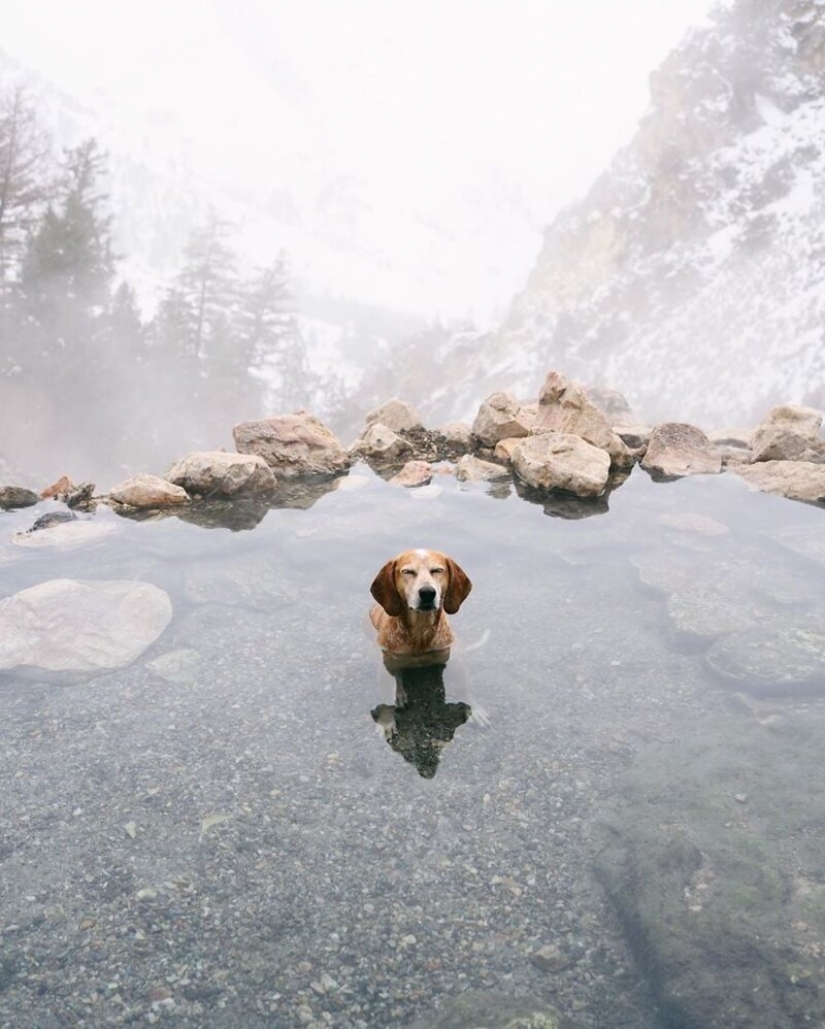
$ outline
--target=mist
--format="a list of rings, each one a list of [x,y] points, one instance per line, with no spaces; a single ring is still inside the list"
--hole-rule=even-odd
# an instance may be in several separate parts
[[[742,388],[743,353],[766,346],[752,319],[727,341],[724,332],[752,302],[753,260],[759,245],[751,210],[747,253],[724,246],[741,197],[702,162],[758,129],[756,94],[769,94],[748,57],[756,35],[720,5],[709,22],[704,3],[598,5],[585,13],[550,11],[545,4],[408,6],[243,3],[230,15],[219,3],[111,6],[90,1],[73,7],[12,1],[5,9],[0,70],[7,140],[14,96],[23,97],[35,194],[19,184],[19,217],[5,228],[0,386],[4,425],[0,455],[18,475],[114,478],[144,468],[158,473],[185,450],[230,446],[233,422],[308,406],[349,443],[369,409],[395,394],[415,403],[429,422],[469,419],[488,393],[503,388],[529,402],[551,366],[593,385],[621,389],[645,420],[686,417],[708,424],[755,418],[769,401],[817,399],[822,373],[814,336],[792,371],[781,359],[812,333],[818,307],[812,299],[771,329],[785,334],[779,353]],[[73,233],[65,176],[71,154],[91,140],[99,157],[85,207],[93,222],[86,259],[99,265],[95,288],[77,287],[71,267],[49,268],[49,217]],[[714,75],[733,82],[735,104],[725,109]],[[736,289],[715,272],[735,265],[743,271]],[[657,370],[679,366],[678,383],[664,383]],[[763,145],[766,169],[782,157]],[[773,118],[777,141],[789,128]],[[47,14],[55,32],[38,31]],[[794,123],[802,147],[804,116]]]

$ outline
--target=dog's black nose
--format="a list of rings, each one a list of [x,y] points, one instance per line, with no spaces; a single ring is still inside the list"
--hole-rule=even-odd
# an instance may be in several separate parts
[[[419,588],[419,600],[422,607],[432,607],[434,603],[436,595],[436,589],[430,586],[423,586]]]

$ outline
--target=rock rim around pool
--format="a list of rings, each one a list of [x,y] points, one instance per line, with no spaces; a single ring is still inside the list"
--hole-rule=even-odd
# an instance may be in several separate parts
[[[190,453],[171,466],[165,477],[167,481],[184,489],[189,496],[207,499],[259,496],[266,496],[274,492],[276,485],[275,476],[262,457],[251,454],[235,454],[222,451],[196,451]]]
[[[305,410],[264,419],[239,423],[232,430],[237,451],[241,454],[256,455],[263,459],[277,477],[306,476],[336,476],[346,471],[352,463],[352,457],[334,433],[317,418]]]
[[[606,491],[610,470],[610,458],[607,452],[588,443],[579,436],[565,433],[546,431],[526,437],[515,446],[512,452],[513,467],[518,476],[530,486],[538,489],[568,492],[581,497],[598,497]]]
[[[722,469],[722,459],[718,450],[702,430],[688,423],[668,422],[657,425],[653,430],[641,466],[657,478],[670,479],[696,474],[718,474]]]
[[[166,592],[147,582],[111,580],[75,580],[58,578],[23,590],[0,601],[0,670],[22,677],[69,683],[79,681],[129,665],[157,640],[172,619],[172,604]]]
[[[118,505],[137,510],[150,510],[166,508],[188,503],[190,498],[184,488],[158,476],[145,473],[139,473],[117,484],[110,489],[108,499]]]

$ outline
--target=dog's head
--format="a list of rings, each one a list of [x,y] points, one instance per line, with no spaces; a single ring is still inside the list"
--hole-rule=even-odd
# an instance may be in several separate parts
[[[397,617],[409,611],[418,612],[434,612],[441,609],[450,614],[456,613],[472,589],[471,581],[457,563],[441,552],[421,549],[405,551],[385,564],[374,579],[371,588],[372,596],[388,615]]]

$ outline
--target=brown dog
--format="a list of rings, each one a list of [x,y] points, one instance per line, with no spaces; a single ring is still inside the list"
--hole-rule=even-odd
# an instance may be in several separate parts
[[[446,616],[457,612],[473,587],[469,578],[455,561],[437,550],[406,550],[382,567],[371,586],[371,593],[377,604],[370,612],[370,619],[378,634],[378,643],[384,652],[385,664],[390,667],[389,659],[399,659],[398,663],[406,666],[446,662],[454,636]]]

